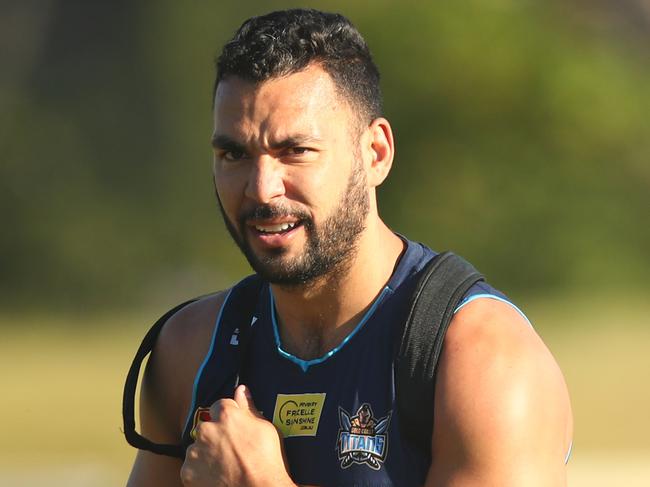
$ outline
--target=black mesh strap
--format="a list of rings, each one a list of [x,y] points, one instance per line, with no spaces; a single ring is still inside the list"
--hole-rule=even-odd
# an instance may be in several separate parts
[[[178,305],[160,317],[147,333],[144,338],[134,358],[126,378],[123,396],[123,414],[124,432],[127,442],[136,448],[150,451],[158,454],[185,459],[185,450],[181,445],[163,444],[157,444],[139,434],[135,427],[135,398],[139,375],[143,360],[153,349],[160,331],[169,318],[186,306],[201,298],[194,298]]]
[[[477,282],[484,279],[473,266],[460,257],[450,252],[444,252],[436,256],[426,267],[412,298],[409,316],[404,326],[403,334],[397,359],[396,385],[397,403],[402,435],[420,449],[430,455],[433,426],[434,393],[436,368],[443,345],[443,340],[456,308],[469,289]]]

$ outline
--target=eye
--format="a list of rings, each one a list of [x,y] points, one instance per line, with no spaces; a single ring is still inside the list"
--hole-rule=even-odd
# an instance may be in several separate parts
[[[299,158],[310,157],[314,153],[314,149],[312,148],[301,146],[293,146],[285,149],[282,155],[291,158]]]
[[[312,147],[301,146],[295,145],[297,146],[289,146],[285,148],[280,152],[279,156],[284,159],[288,162],[293,163],[306,163],[315,161],[319,152],[316,148]]]
[[[238,150],[226,150],[228,151],[224,151],[220,154],[220,158],[227,161],[232,162],[240,161],[246,157],[246,153],[244,151]]]

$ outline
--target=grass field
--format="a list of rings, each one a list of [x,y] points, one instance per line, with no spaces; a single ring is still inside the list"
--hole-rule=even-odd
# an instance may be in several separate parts
[[[1,316],[2,338],[0,345],[0,386],[2,393],[0,404],[0,486],[89,486],[100,487],[124,484],[135,452],[125,444],[121,431],[121,395],[123,380],[133,354],[154,313],[148,316],[85,318],[19,317]],[[642,298],[551,300],[530,303],[524,307],[562,366],[571,392],[576,426],[574,451],[569,470],[570,485],[575,487],[650,486],[650,330],[648,326],[650,307]]]

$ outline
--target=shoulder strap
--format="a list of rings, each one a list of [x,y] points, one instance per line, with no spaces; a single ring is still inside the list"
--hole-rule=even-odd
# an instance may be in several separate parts
[[[402,435],[430,457],[433,420],[435,375],[445,335],[457,306],[470,288],[483,278],[472,265],[460,257],[450,252],[444,252],[436,256],[426,267],[414,293],[408,318],[405,323],[397,361],[396,384],[396,397]]]
[[[124,387],[122,413],[125,438],[130,445],[136,448],[150,451],[159,454],[184,459],[184,452],[180,445],[162,444],[157,444],[142,436],[135,430],[135,398],[139,375],[144,358],[152,351],[162,328],[169,318],[186,306],[200,299],[194,298],[172,308],[159,318],[147,333],[138,349],[128,372]]]
[[[425,452],[429,452],[433,425],[433,415],[421,414],[423,410],[432,412],[436,369],[445,334],[457,306],[471,286],[484,278],[472,266],[463,259],[449,252],[438,254],[426,267],[412,298],[410,312],[404,328],[397,361],[397,405],[400,415],[401,428],[404,436]],[[137,448],[168,456],[184,459],[186,450],[180,445],[157,444],[142,436],[135,430],[135,395],[142,362],[151,351],[162,328],[168,319],[184,307],[201,298],[194,298],[171,309],[156,322],[145,336],[135,356],[126,378],[123,400],[124,433],[128,443]],[[255,306],[241,306],[242,303],[255,303],[245,299],[237,299],[238,309],[246,317],[238,321],[245,327],[239,331],[243,341],[238,362],[240,369],[245,360],[247,339],[249,331],[246,327]],[[247,279],[238,297],[250,296],[259,291],[260,282],[256,279]],[[237,377],[241,370],[236,370],[231,373]]]
[[[125,438],[130,445],[136,448],[150,451],[157,454],[185,459],[185,447],[181,444],[158,444],[144,437],[137,432],[135,426],[135,396],[142,363],[146,356],[150,354],[163,327],[170,318],[184,307],[204,297],[202,296],[187,301],[176,306],[159,318],[147,333],[138,349],[128,372],[124,386],[123,399],[123,421]],[[240,322],[240,356],[235,363],[241,369],[242,361],[246,355],[251,316],[255,308],[255,301],[250,298],[259,295],[261,280],[253,275],[236,285],[231,294],[235,295],[233,313],[239,313],[242,318]],[[240,381],[240,370],[225,371],[227,376],[235,377],[236,383]]]

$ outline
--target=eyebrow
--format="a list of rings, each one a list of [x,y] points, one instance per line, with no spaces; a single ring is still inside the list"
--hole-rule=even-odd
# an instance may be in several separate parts
[[[295,135],[287,137],[282,140],[270,143],[270,148],[276,150],[299,146],[305,144],[322,142],[322,138],[301,134],[297,134]],[[245,145],[226,135],[219,134],[213,136],[211,140],[211,144],[214,149],[245,151],[246,149]]]
[[[285,139],[275,142],[271,142],[270,148],[277,150],[278,149],[283,149],[287,148],[300,146],[306,144],[313,143],[317,143],[322,141],[322,139],[313,136],[301,134],[297,134],[295,135],[286,137]]]
[[[225,135],[213,135],[211,140],[211,144],[213,148],[218,149],[236,151],[245,151],[244,145],[229,137]]]

